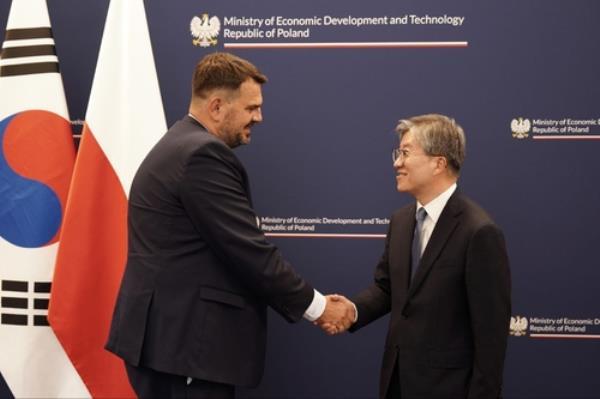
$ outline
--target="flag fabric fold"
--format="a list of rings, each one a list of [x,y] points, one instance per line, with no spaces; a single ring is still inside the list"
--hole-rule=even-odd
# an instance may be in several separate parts
[[[122,361],[104,349],[117,293],[125,266],[127,251],[126,221],[127,211],[127,196],[134,174],[145,155],[167,130],[144,7],[142,0],[111,0],[109,7],[93,82],[83,131],[68,198],[55,271],[49,313],[50,324],[92,396],[99,398],[119,398],[135,396],[129,384]]]
[[[89,393],[48,324],[47,313],[58,242],[75,155],[75,150],[56,50],[47,7],[46,0],[18,0],[11,3],[0,60],[0,259],[0,354],[1,391],[7,387],[15,398],[75,398],[88,397]]]

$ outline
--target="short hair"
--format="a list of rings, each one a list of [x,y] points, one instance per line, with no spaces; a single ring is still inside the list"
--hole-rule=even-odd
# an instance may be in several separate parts
[[[222,88],[234,90],[238,89],[243,82],[250,78],[259,84],[263,84],[267,82],[267,77],[259,71],[257,67],[248,61],[232,54],[223,52],[214,52],[202,58],[198,63],[194,71],[192,83],[192,93],[194,97],[200,97],[205,98],[207,93],[212,90]]]
[[[402,138],[405,133],[411,130],[415,139],[421,146],[427,155],[436,156],[442,156],[446,158],[451,170],[455,175],[459,174],[466,155],[466,141],[464,132],[461,126],[453,119],[443,115],[437,114],[427,114],[404,119],[399,121],[396,130]]]

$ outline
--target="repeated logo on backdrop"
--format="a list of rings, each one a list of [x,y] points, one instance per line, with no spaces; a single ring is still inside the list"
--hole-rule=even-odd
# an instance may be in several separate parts
[[[510,320],[510,335],[517,336],[522,336],[526,335],[528,325],[528,321],[526,317],[518,316],[513,316]]]
[[[527,118],[520,117],[512,119],[510,126],[513,138],[520,140],[525,139],[530,137],[537,140],[596,140],[600,139],[600,118],[589,117],[587,118]]]
[[[511,128],[514,138],[521,139],[528,138],[531,127],[531,123],[529,119],[525,119],[520,117],[512,120],[511,124]]]
[[[209,17],[208,13],[204,13],[200,16],[194,16],[190,23],[190,32],[193,38],[194,38],[192,42],[195,46],[204,47],[217,46],[217,38],[219,34],[221,26],[219,18],[215,16]]]
[[[313,15],[309,17],[289,15],[254,16],[250,15],[222,15],[220,18],[205,12],[191,18],[189,27],[193,45],[203,48],[217,46],[219,36],[223,38],[222,48],[464,48],[468,46],[463,29],[466,23],[466,15],[401,13],[377,15],[334,14]],[[423,36],[423,28],[436,30],[438,37],[440,30],[445,31],[448,39],[444,41],[414,40],[411,31],[416,30]],[[365,41],[365,31],[375,32],[374,41]],[[346,32],[341,41],[338,33],[341,28]],[[402,37],[411,37],[411,41],[397,41]],[[390,35],[390,30],[397,31]]]
[[[600,339],[600,316],[583,318],[566,316],[557,317],[533,316],[528,317],[517,315],[510,318],[509,335],[517,337],[543,338],[564,339]]]

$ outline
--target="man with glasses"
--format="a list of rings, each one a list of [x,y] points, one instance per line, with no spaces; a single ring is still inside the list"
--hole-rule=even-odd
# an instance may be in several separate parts
[[[391,311],[391,316],[383,360],[380,382],[380,398],[497,398],[501,396],[502,376],[511,308],[509,264],[503,234],[484,210],[457,190],[457,182],[465,154],[465,139],[463,130],[454,120],[442,115],[430,114],[401,120],[397,128],[400,138],[400,147],[392,151],[398,191],[411,194],[417,201],[393,213],[387,236],[384,253],[375,270],[374,283],[352,300],[357,308],[357,319],[350,329],[354,332]],[[335,300],[348,302],[344,297],[338,296]],[[330,333],[341,332],[331,327]]]

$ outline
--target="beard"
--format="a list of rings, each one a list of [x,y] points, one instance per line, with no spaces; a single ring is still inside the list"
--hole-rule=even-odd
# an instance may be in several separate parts
[[[250,136],[245,131],[249,131],[254,123],[251,119],[246,125],[241,125],[239,115],[239,111],[235,109],[230,109],[228,113],[226,114],[220,129],[219,135],[228,147],[231,148],[239,147],[241,145],[250,143]]]
[[[250,129],[255,123],[251,122],[246,125],[240,127],[240,126],[231,122],[229,118],[225,118],[225,121],[221,129],[220,135],[223,140],[230,148],[234,148],[245,144],[249,144],[250,140],[249,134],[246,134],[246,129]]]

